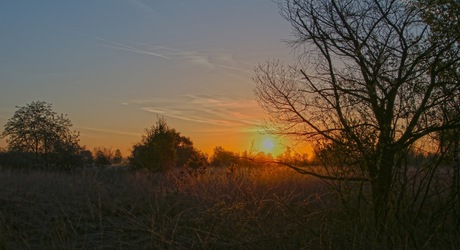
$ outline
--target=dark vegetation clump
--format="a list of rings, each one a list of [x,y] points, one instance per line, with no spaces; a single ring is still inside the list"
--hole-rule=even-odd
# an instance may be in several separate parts
[[[154,126],[146,129],[141,141],[141,142],[133,146],[132,155],[129,159],[130,165],[135,169],[145,169],[154,172],[166,172],[176,168],[186,167],[190,169],[198,169],[206,167],[207,157],[195,148],[190,138],[183,136],[173,128],[170,128],[165,119],[160,118]]]
[[[90,162],[89,152],[79,145],[79,133],[71,130],[72,124],[66,115],[58,114],[52,110],[52,105],[38,100],[18,109],[5,125],[4,130],[1,135],[8,142],[8,150],[0,154],[0,165],[4,167],[32,169],[52,170],[57,171],[71,171]]]

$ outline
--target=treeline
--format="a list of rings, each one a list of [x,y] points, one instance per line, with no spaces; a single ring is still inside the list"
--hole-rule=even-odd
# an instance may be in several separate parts
[[[233,168],[243,166],[263,166],[278,161],[286,161],[307,162],[306,157],[294,154],[288,149],[282,156],[275,158],[269,154],[247,151],[240,153],[229,151],[220,146],[216,147],[211,157],[195,147],[192,140],[169,126],[164,118],[160,118],[152,127],[145,129],[140,142],[134,145],[130,156],[124,158],[119,149],[114,150],[101,146],[96,147],[91,151],[79,145],[79,132],[71,130],[72,124],[65,114],[58,114],[52,110],[52,105],[42,101],[38,101],[19,108],[7,122],[1,135],[7,142],[9,146],[5,149],[0,149],[0,166],[4,168],[19,169],[32,169],[66,171],[71,171],[77,168],[92,166],[98,167],[109,166],[128,166],[133,169],[144,169],[154,172],[165,172],[177,168],[184,168],[190,171],[202,171],[209,167],[218,167]]]
[[[79,145],[79,132],[71,130],[72,122],[64,115],[55,113],[49,103],[37,101],[20,108],[5,125],[2,137],[7,139],[8,149],[0,150],[0,166],[5,168],[20,169],[33,169],[70,171],[80,167],[89,166],[101,167],[106,166],[128,166],[133,169],[144,169],[154,172],[166,172],[173,169],[183,168],[190,172],[198,172],[203,171],[209,167],[220,167],[227,168],[231,171],[238,167],[259,167],[274,164],[282,164],[299,167],[323,164],[325,160],[343,162],[347,159],[352,160],[356,158],[348,154],[344,148],[333,146],[316,149],[314,154],[310,156],[305,153],[299,153],[287,148],[284,153],[276,157],[262,152],[246,151],[240,153],[227,150],[220,146],[215,147],[213,152],[210,156],[202,152],[195,147],[192,140],[169,126],[164,118],[160,118],[152,127],[145,129],[140,142],[134,145],[130,156],[123,158],[121,151],[101,146],[96,147],[91,151]],[[412,164],[416,164],[436,156],[437,155],[411,150],[406,160]]]

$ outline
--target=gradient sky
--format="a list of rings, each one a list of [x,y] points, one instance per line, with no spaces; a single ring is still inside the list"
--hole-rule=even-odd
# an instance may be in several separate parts
[[[5,123],[13,114],[16,108],[38,100],[52,103],[54,111],[67,114],[80,134],[81,144],[91,150],[100,145],[127,152],[140,139],[144,129],[155,124],[158,116],[164,116],[170,125],[182,134],[191,138],[197,148],[210,153],[215,146],[222,146],[229,150],[242,151],[250,148],[253,140],[255,149],[264,139],[257,131],[265,116],[254,99],[252,78],[254,66],[269,59],[291,60],[291,49],[281,40],[290,38],[290,26],[279,14],[276,4],[268,0],[80,0],[23,0],[19,1],[2,1],[0,8],[0,123],[2,132]],[[5,139],[0,139],[0,147],[6,147]]]

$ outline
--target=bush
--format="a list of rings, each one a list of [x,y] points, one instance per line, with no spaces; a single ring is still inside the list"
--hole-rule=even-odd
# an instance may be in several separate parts
[[[140,143],[134,145],[130,159],[129,157],[130,165],[135,169],[147,169],[156,172],[165,172],[175,167],[182,167],[187,164],[190,158],[199,152],[194,148],[193,143],[190,138],[182,136],[174,129],[169,127],[169,126],[163,118],[160,118],[155,125],[150,128],[146,129],[144,134]]]

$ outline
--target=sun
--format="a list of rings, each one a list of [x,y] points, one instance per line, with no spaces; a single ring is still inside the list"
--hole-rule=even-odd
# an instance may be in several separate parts
[[[285,142],[282,138],[269,134],[257,133],[252,139],[251,145],[251,149],[253,152],[262,153],[276,157],[281,154],[283,153]]]
[[[266,138],[262,141],[262,145],[263,151],[268,153],[272,152],[275,146],[275,145],[274,141],[270,138]]]

